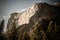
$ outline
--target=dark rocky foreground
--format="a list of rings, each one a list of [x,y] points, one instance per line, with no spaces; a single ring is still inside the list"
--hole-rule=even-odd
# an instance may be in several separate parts
[[[60,40],[60,4],[53,4],[53,5],[51,5],[46,3],[36,3],[33,5],[33,8],[32,7],[31,8],[27,9],[28,12],[26,12],[26,10],[24,12],[21,12],[22,14],[20,15],[19,16],[23,15],[22,18],[18,17],[18,15],[19,13],[13,13],[13,14],[11,14],[11,17],[9,18],[9,20],[8,20],[8,24],[7,24],[7,32],[6,33],[4,33],[4,40]],[[27,16],[27,14],[30,15],[34,14],[32,17],[30,17],[29,22],[28,24],[22,24],[22,25],[18,25],[17,20],[18,22],[25,23],[23,22],[25,20],[24,17],[23,17],[24,15],[23,14],[25,13],[26,14],[25,16],[29,17],[29,16]],[[20,19],[20,20],[23,20],[22,22],[21,21],[18,21]],[[28,10],[32,10],[31,12],[29,11]],[[16,18],[14,18],[16,16]],[[33,9],[35,9],[33,10]],[[34,10],[36,10],[34,11]],[[22,19],[23,18],[23,19]],[[24,20],[23,19],[24,19]],[[26,21],[25,22],[26,22]]]
[[[4,37],[2,31],[3,33],[4,25],[4,20],[2,19],[0,19],[0,40],[4,40]]]

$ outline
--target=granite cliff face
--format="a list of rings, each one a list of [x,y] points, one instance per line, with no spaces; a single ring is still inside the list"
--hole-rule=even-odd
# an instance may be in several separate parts
[[[60,5],[58,5],[58,6],[54,4],[55,5],[51,5],[46,3],[37,3],[33,4],[33,5],[22,12],[18,13],[12,13],[11,16],[8,21],[7,27],[7,31],[5,35],[6,35],[6,38],[4,39],[9,40],[60,40],[60,35],[59,37],[60,33],[59,31],[60,29]]]

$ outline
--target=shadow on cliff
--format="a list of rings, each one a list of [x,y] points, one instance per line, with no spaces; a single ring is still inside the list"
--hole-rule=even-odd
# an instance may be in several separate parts
[[[60,6],[48,5],[50,4],[44,3],[39,3],[41,4],[37,5],[39,9],[38,10],[35,14],[36,15],[33,15],[30,19],[28,24],[24,24],[18,27],[17,30],[17,35],[19,35],[19,33],[27,32],[28,35],[30,33],[30,29],[33,30],[33,27],[36,22],[37,22],[41,25],[40,26],[45,33],[47,32],[48,26],[51,20],[52,22],[53,20],[53,25],[55,21],[57,25],[60,25]],[[30,40],[30,38],[28,39]],[[42,6],[39,6],[40,5]],[[46,34],[46,36],[47,36],[47,35]]]
[[[23,24],[23,25],[21,25],[20,27],[17,28],[17,30],[20,30],[21,31],[21,29],[25,31],[30,31],[31,26],[32,27],[35,24],[36,21],[38,21],[38,18],[41,24],[47,24],[45,25],[47,27],[50,21],[52,21],[55,22],[60,25],[60,7],[59,6],[50,5],[46,3],[41,3],[37,5],[39,9],[38,11],[35,13],[35,15],[34,15],[30,19],[28,24]],[[39,5],[41,5],[40,7]],[[19,31],[18,32],[19,32]]]

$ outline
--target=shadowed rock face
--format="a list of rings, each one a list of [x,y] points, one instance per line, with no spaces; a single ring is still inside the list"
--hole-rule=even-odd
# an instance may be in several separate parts
[[[4,28],[4,20],[0,18],[0,40],[4,40],[4,37],[2,33]]]
[[[4,26],[4,20],[2,19],[0,19],[0,35],[3,30]]]
[[[21,12],[21,15],[20,13],[16,13],[12,14],[10,19],[8,21],[7,30],[6,35],[7,33],[7,38],[6,36],[7,40],[60,40],[60,35],[59,37],[60,33],[59,31],[60,27],[60,5],[58,6],[54,4],[55,5],[51,5],[46,3],[36,3],[34,4],[30,7],[25,10],[26,11]]]

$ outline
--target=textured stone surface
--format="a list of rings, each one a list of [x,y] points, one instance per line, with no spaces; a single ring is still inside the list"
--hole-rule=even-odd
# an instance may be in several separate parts
[[[8,21],[7,28],[6,36],[7,40],[60,40],[60,35],[59,37],[60,33],[59,35],[60,31],[59,33],[60,25],[60,6],[58,3],[57,5],[54,5],[56,4],[52,5],[45,3],[37,3],[33,4],[33,5],[22,12],[18,13],[12,13],[11,16]],[[58,5],[59,5],[59,6],[56,6]]]

